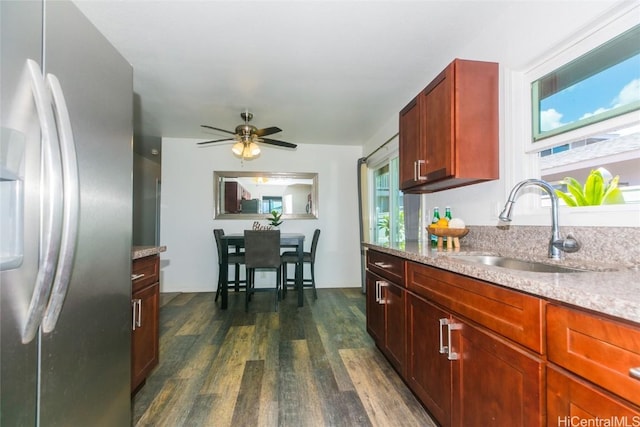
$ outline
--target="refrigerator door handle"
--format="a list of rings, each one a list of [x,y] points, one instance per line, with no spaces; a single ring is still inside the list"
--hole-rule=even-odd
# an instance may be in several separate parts
[[[55,75],[47,74],[47,82],[52,94],[55,117],[57,122],[62,164],[62,175],[64,192],[63,201],[62,235],[57,267],[51,295],[42,323],[42,331],[48,333],[54,330],[65,300],[69,285],[75,254],[78,230],[79,212],[79,186],[78,165],[74,138],[68,109],[60,83]]]
[[[43,172],[40,184],[42,210],[41,217],[40,247],[39,266],[35,284],[22,333],[22,342],[26,344],[33,340],[40,326],[50,293],[60,246],[62,214],[63,210],[61,194],[62,184],[61,162],[56,127],[49,95],[46,89],[40,68],[37,62],[27,59],[26,66],[30,77],[35,105],[41,129],[41,145]]]

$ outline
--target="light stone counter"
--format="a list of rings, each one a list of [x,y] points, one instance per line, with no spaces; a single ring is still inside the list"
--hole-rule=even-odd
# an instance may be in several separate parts
[[[472,238],[466,243],[462,241],[462,248],[458,251],[445,251],[422,247],[418,242],[408,243],[404,249],[392,248],[366,243],[363,246],[424,264],[461,274],[548,299],[562,302],[635,322],[640,324],[640,271],[637,264],[630,263],[628,259],[618,261],[609,254],[599,256],[607,263],[596,262],[592,259],[581,258],[571,254],[561,261],[552,261],[546,257],[546,247],[537,247],[527,251],[516,251],[517,245],[500,245],[500,239],[493,236],[489,245],[480,244]],[[455,254],[462,255],[472,255],[487,254],[505,256],[598,271],[593,271],[570,273],[539,273],[515,270],[481,264],[456,258]],[[486,229],[478,227],[476,235],[487,233]],[[541,230],[528,229],[538,234]],[[543,241],[549,239],[545,232]],[[528,249],[532,247],[532,241],[529,241]]]
[[[149,256],[156,255],[162,252],[166,252],[166,246],[133,246],[131,252],[132,260],[133,260]]]

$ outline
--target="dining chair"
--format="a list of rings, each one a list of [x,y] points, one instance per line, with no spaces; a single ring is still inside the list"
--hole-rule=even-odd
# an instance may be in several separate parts
[[[275,291],[275,309],[278,310],[278,304],[280,296],[281,268],[280,245],[280,230],[244,230],[245,250],[245,264],[247,281],[247,285],[245,299],[245,310],[248,311],[248,305],[253,293],[265,291]],[[274,287],[255,287],[255,272],[257,269],[264,270],[275,270],[276,274],[276,281]]]
[[[234,266],[234,274],[233,278],[227,280],[228,285],[233,284],[236,292],[238,292],[240,288],[246,288],[247,280],[240,280],[240,264],[245,264],[245,257],[244,253],[234,252],[236,253],[228,253],[228,259],[227,264]],[[215,299],[216,302],[221,292],[222,284],[222,277],[221,273],[223,249],[222,240],[222,236],[224,236],[224,230],[220,229],[214,229],[213,232],[218,254],[218,281]]]
[[[310,251],[303,253],[303,264],[310,264],[310,277],[302,279],[303,287],[313,288],[314,299],[317,299],[317,295],[315,279],[315,265],[316,251],[321,229],[315,229],[313,236]],[[297,252],[293,251],[286,251],[281,254],[282,264],[283,296],[286,296],[287,288],[296,286],[295,277],[293,278],[288,277],[288,264],[297,264],[298,260]]]

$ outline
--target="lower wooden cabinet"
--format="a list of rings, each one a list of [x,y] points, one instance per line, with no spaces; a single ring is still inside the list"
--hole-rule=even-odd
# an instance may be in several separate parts
[[[405,333],[405,309],[406,291],[400,286],[390,283],[383,290],[383,300],[385,308],[385,339],[387,356],[396,369],[404,376],[405,371],[405,357],[406,351],[405,346],[406,342]]]
[[[452,314],[416,295],[408,293],[407,319],[408,339],[407,381],[410,387],[441,426],[543,426],[544,404],[544,366],[542,360],[535,354],[503,339],[487,330],[459,319]]]
[[[549,365],[547,369],[547,427],[567,426],[596,425],[623,426],[627,427],[640,425],[640,409],[629,405],[607,392],[560,368]]]
[[[367,329],[391,363],[400,374],[404,376],[405,362],[405,289],[371,272],[367,272]]]
[[[376,342],[384,342],[385,312],[384,305],[380,303],[380,285],[378,276],[377,276],[367,271],[366,278],[366,282],[367,286],[366,291],[366,323],[368,332]]]
[[[449,318],[449,315],[439,308],[414,294],[408,292],[407,297],[407,364],[406,368],[408,384],[434,418],[444,427],[451,426],[452,380],[452,366],[445,354],[441,353],[441,349],[444,343],[439,319]]]
[[[144,382],[152,370],[157,366],[159,359],[159,289],[158,273],[159,261],[158,256],[153,256],[134,261],[132,271],[133,276],[132,285],[132,344],[131,367],[131,392],[137,390]]]
[[[597,425],[640,426],[640,325],[608,317],[414,262],[369,250],[367,278],[367,329],[386,356],[435,420],[443,427],[504,426],[558,426]]]
[[[463,427],[506,426],[544,426],[545,402],[544,363],[540,357],[505,339],[487,330],[453,318],[452,323],[455,327],[449,345],[457,355],[457,360],[452,361],[453,377],[453,402],[451,414],[452,418],[451,425]]]
[[[629,424],[612,424],[610,425],[640,426],[640,327],[581,310],[563,306],[550,304],[547,309],[548,385],[549,418],[547,423],[551,426],[557,417],[575,417],[586,419],[600,418],[605,419],[616,416],[629,415]]]

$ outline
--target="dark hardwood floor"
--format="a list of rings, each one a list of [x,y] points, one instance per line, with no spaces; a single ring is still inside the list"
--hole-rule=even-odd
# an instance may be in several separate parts
[[[244,293],[230,293],[229,309],[224,312],[214,300],[215,293],[187,293],[162,296],[160,315],[160,363],[134,398],[133,426],[433,426],[431,419],[373,343],[366,331],[365,320],[365,299],[359,288],[342,289],[318,289],[318,299],[314,301],[311,292],[305,290],[305,307],[297,308],[296,295],[292,290],[280,304],[278,312],[273,311],[273,293],[259,293],[254,296],[247,314],[244,309]]]

